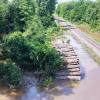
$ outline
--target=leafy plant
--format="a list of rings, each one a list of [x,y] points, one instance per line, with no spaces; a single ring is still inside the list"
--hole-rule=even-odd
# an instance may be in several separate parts
[[[8,58],[13,59],[11,60],[15,62],[22,68],[38,70],[42,70],[47,72],[46,73],[49,75],[51,75],[61,66],[62,62],[62,61],[59,55],[55,49],[54,50],[52,46],[51,45],[50,40],[47,39],[45,34],[38,34],[37,32],[37,35],[29,35],[32,37],[26,36],[25,37],[23,32],[23,34],[20,32],[15,32],[10,34],[4,38],[4,46],[5,50],[4,51],[4,55]]]
[[[25,38],[21,32],[14,32],[14,33],[7,35],[4,39],[4,47],[5,51],[4,49],[4,55],[7,57],[12,59],[12,61],[16,62],[19,66],[23,68],[24,66],[24,68],[30,65],[31,67],[31,61],[29,55],[30,49],[31,51],[31,47],[32,46],[28,45],[28,41],[26,37]]]
[[[0,62],[0,79],[7,81],[10,85],[18,86],[20,84],[21,80],[21,69],[14,63],[10,60],[7,60],[3,62]]]
[[[53,84],[53,80],[52,77],[50,77],[46,79],[45,80],[43,84],[46,88],[47,87]]]
[[[52,15],[55,9],[56,0],[37,0],[36,2],[37,6],[36,13],[38,17],[42,23],[42,25],[46,28],[52,25],[53,25],[54,21],[54,20]]]
[[[0,28],[0,31],[5,33],[9,33],[8,35],[4,36],[3,41],[3,52],[5,63],[0,63],[0,71],[1,79],[7,80],[10,84],[17,85],[20,83],[21,75],[20,68],[27,69],[27,70],[30,69],[33,71],[40,71],[44,72],[45,76],[49,77],[54,75],[55,72],[60,68],[62,64],[62,60],[56,50],[52,47],[51,42],[51,40],[57,35],[55,34],[59,34],[59,27],[57,27],[54,21],[53,14],[55,7],[55,0],[12,0],[14,1],[8,3],[3,1],[2,4],[1,6],[0,4],[0,18],[1,18],[0,22],[0,26],[1,26],[4,28]],[[49,84],[47,83],[51,82],[51,79],[48,79],[46,83]],[[8,61],[5,60],[8,59],[12,59]],[[16,64],[12,63],[15,62]],[[4,24],[4,26],[1,25]],[[1,16],[4,15],[3,17]],[[1,0],[0,2],[1,4]]]

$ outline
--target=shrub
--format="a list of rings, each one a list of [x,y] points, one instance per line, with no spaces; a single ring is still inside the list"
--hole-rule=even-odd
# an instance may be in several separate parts
[[[48,78],[44,80],[43,85],[46,87],[50,87],[48,86],[53,85],[53,81],[52,77],[48,77]]]
[[[30,55],[31,55],[31,59],[33,59],[34,65],[35,67],[36,65],[36,70],[41,70],[45,72],[45,74],[47,74],[49,76],[53,75],[55,72],[55,71],[59,70],[62,64],[62,60],[56,50],[52,48],[53,47],[49,44],[44,43],[46,44],[43,45],[41,44],[34,46],[34,51],[32,51]]]
[[[60,31],[60,27],[58,26],[52,26],[52,27],[47,29],[46,31],[46,35],[47,39],[51,41],[52,40],[58,35],[61,35],[63,33]]]
[[[0,64],[0,79],[3,80],[7,81],[8,83],[14,86],[18,86],[20,84],[21,78],[21,71],[19,67],[14,63],[10,60],[6,60],[8,61],[2,62]]]
[[[51,45],[50,39],[49,41],[46,34],[46,31],[43,32],[45,33],[40,34],[40,33],[35,34],[37,35],[28,35],[24,36],[24,33],[19,32],[15,32],[5,37],[4,42],[4,47],[6,52],[4,52],[5,56],[9,58],[14,62],[16,62],[16,64],[17,64],[22,68],[30,69],[34,69],[34,71],[38,70],[39,71],[43,71],[49,76],[53,75],[53,73],[59,69],[62,63],[62,60],[57,52]],[[52,33],[52,30],[51,31]]]
[[[11,60],[15,62],[22,67],[27,67],[31,62],[30,61],[32,60],[29,59],[30,45],[27,44],[27,40],[28,42],[27,38],[25,38],[21,32],[16,32],[12,33],[6,36],[4,40],[4,48],[5,50],[4,55],[7,57],[13,59]]]
[[[56,50],[52,48],[48,48],[46,52],[46,60],[45,69],[49,75],[53,75],[57,70],[59,70],[63,62],[63,61],[60,57]]]
[[[43,30],[44,32],[44,27],[43,27],[41,22],[40,21],[37,16],[35,16],[32,18],[33,19],[27,22],[27,26],[26,30],[29,34],[30,35],[35,35],[39,33],[40,32],[41,34]]]
[[[0,80],[4,79],[3,78],[4,72],[5,74],[4,69],[5,71],[4,63],[2,62],[0,62]]]

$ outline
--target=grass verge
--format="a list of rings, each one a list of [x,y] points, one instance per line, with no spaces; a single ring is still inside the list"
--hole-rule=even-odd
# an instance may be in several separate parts
[[[72,25],[73,26],[77,27],[82,31],[85,33],[94,40],[98,43],[100,43],[100,33],[98,32],[96,32],[96,30],[90,27],[89,24],[85,23],[80,23],[74,22],[70,22],[67,20],[61,17],[60,18],[65,20],[63,21],[65,21]]]
[[[98,43],[100,43],[100,33],[95,31],[95,30],[91,28],[88,24],[76,24],[76,25],[80,30],[84,32],[90,37]]]

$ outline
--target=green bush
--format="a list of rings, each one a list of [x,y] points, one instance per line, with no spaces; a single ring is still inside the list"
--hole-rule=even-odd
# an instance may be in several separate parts
[[[43,30],[44,32],[44,27],[43,27],[41,22],[40,21],[37,16],[35,16],[31,19],[33,20],[28,21],[27,24],[26,32],[28,32],[28,35],[35,35],[39,33],[40,32],[41,34]]]
[[[19,67],[14,63],[10,60],[8,60],[4,62],[0,62],[0,79],[3,80],[7,81],[10,85],[17,86],[20,84],[21,78],[21,71]]]
[[[8,14],[8,5],[3,1],[5,0],[0,0],[0,34],[8,33],[8,20],[7,18]]]
[[[47,73],[49,76],[53,75],[55,72],[59,70],[61,66],[63,61],[62,60],[56,50],[52,48],[47,48],[46,53],[46,58],[45,56],[46,60],[45,58],[45,64],[44,69]]]
[[[2,62],[0,62],[0,80],[4,79],[3,78],[4,72],[5,74],[4,69],[5,71],[4,63]]]
[[[4,46],[5,52],[4,50],[4,55],[9,58],[13,60],[12,61],[16,62],[19,66],[23,67],[27,67],[30,63],[31,66],[31,60],[29,59],[30,57],[29,58],[29,53],[31,49],[30,45],[28,45],[28,41],[30,40],[27,40],[27,38],[23,36],[24,35],[20,32],[16,32],[12,33],[8,35],[4,38]]]
[[[60,69],[58,68],[60,68],[62,64],[62,60],[56,50],[52,48],[53,47],[49,44],[45,43],[45,44],[42,45],[42,44],[35,45],[34,47],[34,51],[32,51],[30,55],[31,55],[31,60],[32,58],[34,62],[34,66],[36,66],[36,70],[40,70],[44,71],[48,76],[49,74],[49,76],[54,74],[55,72],[56,71]]]
[[[52,15],[55,9],[56,0],[37,0],[36,2],[37,8],[36,13],[41,22],[42,25],[46,28],[51,27],[49,26],[53,26],[51,25],[55,22],[54,21],[53,15]]]
[[[56,25],[54,21],[53,14],[55,7],[55,0],[51,1],[51,0],[44,1],[46,0],[39,1],[29,0],[13,0],[12,2],[6,3],[6,4],[2,2],[2,6],[1,4],[0,9],[1,15],[0,13],[1,22],[0,26],[3,26],[0,28],[1,34],[2,32],[6,33],[10,33],[4,37],[3,40],[3,54],[4,58],[3,60],[7,59],[11,59],[11,61],[7,61],[4,63],[0,63],[0,78],[4,80],[8,81],[9,84],[17,85],[20,83],[21,75],[20,68],[27,69],[31,69],[34,71],[40,71],[44,72],[47,76],[45,77],[48,77],[52,75],[61,67],[62,61],[62,60],[57,52],[51,45],[51,41],[55,34],[59,32],[59,28]],[[12,63],[15,62],[16,64]],[[50,7],[47,6],[49,5]]]
[[[56,50],[52,48],[50,41],[49,42],[46,38],[46,35],[44,34],[31,35],[31,37],[28,36],[24,37],[22,33],[18,32],[13,32],[15,33],[9,34],[9,35],[5,37],[4,42],[4,46],[5,50],[4,55],[8,58],[10,58],[13,62],[17,62],[15,63],[17,64],[22,68],[30,69],[34,69],[34,71],[37,70],[42,70],[44,71],[49,75],[53,74],[61,65],[62,63],[62,61],[59,55]]]
[[[48,78],[44,80],[43,85],[46,87],[50,87],[48,86],[53,85],[53,81],[52,77],[48,77]]]

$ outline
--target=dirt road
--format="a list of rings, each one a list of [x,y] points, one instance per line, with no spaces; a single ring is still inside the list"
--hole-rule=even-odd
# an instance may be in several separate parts
[[[59,18],[58,16],[57,18],[56,18],[58,23],[63,27],[64,27],[65,30],[69,30],[72,34],[74,36],[80,40],[82,44],[84,44],[94,51],[95,54],[100,57],[100,43],[98,43],[87,35],[83,32],[68,22],[64,21],[64,20]]]

